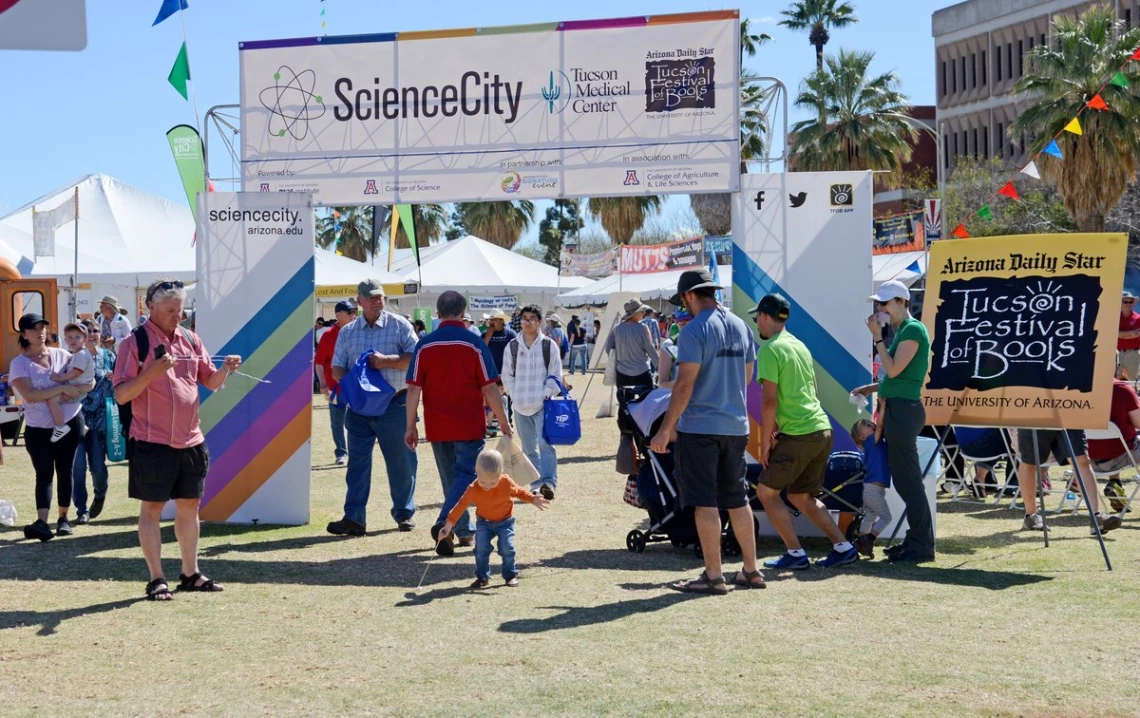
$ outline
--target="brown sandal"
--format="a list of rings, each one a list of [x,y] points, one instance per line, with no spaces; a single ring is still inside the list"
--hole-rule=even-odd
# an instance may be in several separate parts
[[[682,592],[709,595],[726,595],[728,591],[724,577],[722,576],[715,579],[710,579],[705,571],[700,576],[694,579],[686,580],[670,584],[670,588]]]
[[[756,570],[751,572],[742,570],[735,574],[733,582],[735,586],[745,589],[765,589],[767,585],[760,570]],[[756,582],[758,578],[759,583]]]

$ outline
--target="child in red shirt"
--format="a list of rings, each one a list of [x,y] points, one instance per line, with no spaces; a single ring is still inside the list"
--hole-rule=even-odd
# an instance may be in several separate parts
[[[476,508],[475,567],[476,578],[470,587],[474,589],[485,588],[489,583],[490,571],[489,562],[492,538],[497,537],[499,554],[503,559],[502,574],[507,586],[514,587],[519,584],[515,561],[513,499],[517,498],[532,504],[542,511],[549,504],[548,500],[516,485],[510,477],[503,473],[503,457],[498,451],[489,449],[481,452],[476,461],[476,481],[469,486],[448,516],[438,535],[439,541],[446,538],[469,505],[474,504]]]

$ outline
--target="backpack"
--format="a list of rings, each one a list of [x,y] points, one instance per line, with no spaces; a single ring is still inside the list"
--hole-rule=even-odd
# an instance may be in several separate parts
[[[132,330],[131,334],[135,337],[137,349],[138,366],[140,371],[144,363],[145,359],[149,354],[150,347],[149,342],[149,337],[144,324],[140,324],[139,326]],[[193,348],[196,353],[199,349],[199,345],[194,335],[179,325],[176,329],[176,332],[181,332]]]
[[[544,372],[548,366],[549,368],[551,352],[550,347],[553,341],[547,337],[540,334],[539,339],[541,343],[544,361]],[[517,360],[519,349],[519,343],[520,337],[513,338],[508,346],[512,357],[512,368],[515,372],[512,376],[517,376]]]

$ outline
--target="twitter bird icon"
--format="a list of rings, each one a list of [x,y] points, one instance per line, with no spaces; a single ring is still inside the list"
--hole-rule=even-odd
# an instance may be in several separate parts
[[[797,194],[790,194],[789,197],[790,203],[792,208],[797,208],[802,206],[806,202],[807,192],[801,192]]]

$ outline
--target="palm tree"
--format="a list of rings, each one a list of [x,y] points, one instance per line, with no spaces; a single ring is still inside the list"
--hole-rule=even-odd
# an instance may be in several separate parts
[[[327,249],[332,248],[342,255],[362,262],[366,260],[371,250],[372,243],[373,207],[340,207],[329,209],[326,214],[317,220],[317,235],[316,240],[319,246]]]
[[[1125,63],[1140,43],[1140,29],[1128,29],[1124,22],[1116,20],[1110,7],[1096,5],[1079,16],[1058,16],[1053,23],[1052,43],[1034,48],[1030,53],[1026,73],[1017,83],[1014,91],[1027,93],[1029,104],[1009,128],[1010,136],[1035,135],[1034,151],[1040,151],[1055,135],[1064,160],[1042,154],[1038,161],[1043,178],[1056,182],[1066,210],[1082,231],[1103,232],[1106,214],[1115,207],[1134,178],[1140,153],[1140,100],[1134,92],[1140,85],[1140,69],[1136,63]],[[1109,110],[1086,110],[1079,118],[1084,134],[1077,136],[1061,129],[1080,113],[1098,89]],[[1120,67],[1133,90],[1110,84],[1101,89],[1101,84]]]
[[[436,204],[414,204],[412,208],[413,218],[418,246],[425,247],[433,243],[443,236],[447,220],[447,215],[442,205]],[[393,206],[386,206],[381,209],[379,237],[387,237],[389,232],[392,219]],[[409,248],[410,244],[403,223],[397,229],[396,244],[397,249]]]
[[[824,47],[830,40],[829,30],[842,28],[858,22],[851,4],[837,0],[797,0],[787,9],[780,12],[786,19],[778,23],[792,30],[801,30],[810,29],[809,42],[816,50],[817,70],[822,70],[824,63]]]
[[[827,56],[825,69],[814,73],[803,81],[795,102],[797,106],[819,110],[819,117],[796,123],[792,129],[792,152],[796,169],[802,171],[855,170],[877,170],[890,172],[887,182],[895,186],[901,180],[902,164],[910,158],[918,132],[904,119],[911,107],[900,90],[897,76],[890,72],[872,77],[867,74],[874,53],[841,50],[838,56]]]
[[[460,203],[456,205],[456,210],[460,217],[463,225],[473,235],[504,248],[511,249],[534,220],[535,208],[533,202],[526,200],[511,201]]]
[[[635,233],[643,226],[648,216],[659,212],[661,199],[658,195],[600,198],[592,198],[588,200],[588,213],[593,218],[598,219],[613,242],[620,245],[627,244]]]
[[[764,157],[764,136],[767,131],[767,119],[760,105],[762,92],[759,85],[749,84],[741,88],[740,148],[741,156],[741,173],[747,172],[747,162]],[[726,235],[731,232],[731,213],[732,195],[727,193],[690,194],[690,205],[704,233],[711,236]],[[761,45],[772,40],[771,36],[765,33],[755,34],[751,32],[749,18],[741,20],[741,67],[745,57],[753,57]]]

